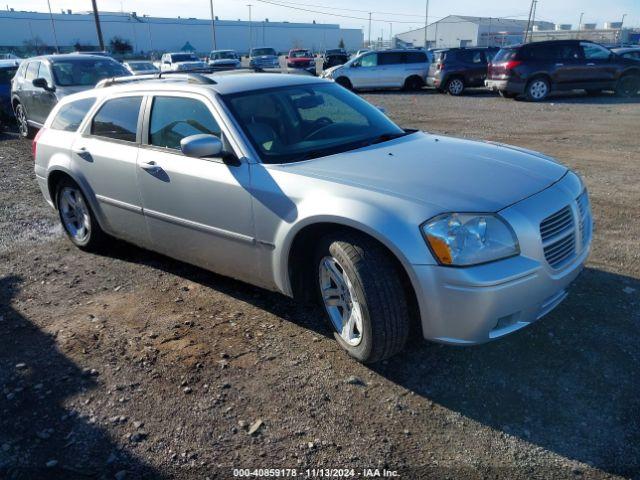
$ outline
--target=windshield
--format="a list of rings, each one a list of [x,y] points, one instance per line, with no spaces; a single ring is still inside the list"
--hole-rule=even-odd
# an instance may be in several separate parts
[[[128,76],[132,74],[121,64],[113,60],[105,58],[96,59],[88,58],[87,59],[57,60],[53,63],[53,73],[56,85],[63,86],[93,86],[100,80],[111,77]]]
[[[130,63],[128,64],[131,69],[135,71],[153,71],[157,70],[155,66],[151,63],[143,62],[139,63]]]
[[[236,55],[235,52],[231,51],[226,51],[224,52],[218,52],[212,53],[212,58],[215,59],[236,59]]]
[[[199,61],[199,59],[196,55],[192,54],[174,54],[176,55],[171,55],[172,62],[180,62],[195,61]]]
[[[355,149],[403,136],[407,133],[396,125],[376,108],[339,85],[320,83],[245,92],[223,96],[225,102],[242,127],[264,163],[286,163],[320,157]]]
[[[256,48],[251,51],[251,56],[255,57],[258,56],[275,56],[276,54],[275,50],[272,48]]]
[[[303,50],[301,51],[293,51],[290,53],[290,57],[295,58],[308,58],[312,57],[311,53],[309,51]]]

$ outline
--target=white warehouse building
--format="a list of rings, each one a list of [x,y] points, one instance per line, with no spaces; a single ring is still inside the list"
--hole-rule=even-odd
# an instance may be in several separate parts
[[[335,24],[273,22],[267,21],[215,20],[216,48],[221,49],[232,49],[246,53],[250,46],[270,46],[279,51],[286,51],[291,48],[300,47],[321,51],[327,48],[337,48],[342,40],[347,50],[356,50],[362,47],[363,33],[361,29],[345,29]],[[135,53],[177,51],[192,47],[196,52],[205,53],[212,50],[212,27],[210,19],[183,18],[162,18],[136,15],[136,13],[100,12],[100,18],[104,42],[107,47],[111,39],[118,37],[129,42]],[[54,47],[56,42],[49,13],[27,12],[9,10],[0,12],[0,49],[9,50],[39,43]],[[88,12],[82,13],[53,13],[53,19],[58,46],[67,51],[76,44],[97,46],[98,42],[93,14]]]
[[[519,20],[490,17],[477,17],[454,15],[450,15],[428,25],[426,39],[426,48],[435,48],[469,47],[478,46],[501,46],[522,42],[527,25],[527,20]],[[399,46],[408,46],[421,47],[425,46],[425,27],[395,35],[395,43]],[[535,20],[534,25],[541,30],[548,30],[554,27],[553,23]]]

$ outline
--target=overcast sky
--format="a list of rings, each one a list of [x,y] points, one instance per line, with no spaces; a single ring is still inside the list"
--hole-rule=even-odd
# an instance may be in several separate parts
[[[366,2],[353,0],[266,0],[281,4],[285,3],[297,9],[273,5],[260,0],[214,0],[215,15],[222,19],[248,19],[248,4],[252,4],[252,19],[257,20],[268,18],[272,21],[290,21],[328,23],[337,23],[345,27],[368,28],[367,13],[360,10],[379,12],[372,15],[374,20],[372,29],[376,36],[383,30],[385,38],[389,36],[391,28],[395,34],[421,26],[424,22],[425,2],[421,0],[371,0]],[[577,25],[581,12],[585,12],[583,23],[597,22],[600,26],[604,21],[619,21],[626,12],[625,25],[640,26],[640,0],[538,0],[536,19]],[[429,22],[450,14],[527,19],[531,0],[514,0],[507,2],[503,0],[456,0],[452,1],[430,0]],[[152,16],[209,18],[209,0],[97,0],[100,11],[135,11],[139,15],[146,14]],[[2,8],[11,7],[17,10],[47,11],[47,0],[0,0]],[[91,10],[91,0],[50,0],[53,12],[58,12],[62,9],[71,9],[75,12]],[[341,17],[330,15],[331,13],[345,16]],[[316,12],[304,11],[299,9],[313,10]]]

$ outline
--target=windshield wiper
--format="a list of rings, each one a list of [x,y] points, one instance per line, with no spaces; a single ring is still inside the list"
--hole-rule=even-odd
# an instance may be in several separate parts
[[[403,132],[397,133],[388,133],[382,134],[370,139],[364,141],[362,146],[367,146],[382,143],[388,141],[408,135],[413,132]]]

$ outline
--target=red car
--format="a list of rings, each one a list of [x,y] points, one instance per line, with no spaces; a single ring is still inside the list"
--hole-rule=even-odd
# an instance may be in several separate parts
[[[315,61],[314,56],[310,50],[304,49],[291,49],[287,57],[287,63],[288,67],[292,68],[296,68],[303,69],[315,74]]]

